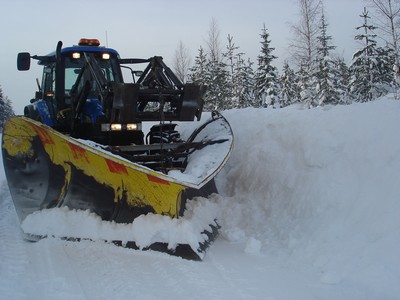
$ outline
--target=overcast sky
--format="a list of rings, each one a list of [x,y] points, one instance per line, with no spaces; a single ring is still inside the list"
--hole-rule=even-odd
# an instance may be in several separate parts
[[[116,49],[122,57],[137,57],[146,58],[160,54],[170,66],[176,49],[180,40],[192,53],[194,58],[200,45],[204,45],[212,18],[216,20],[220,33],[221,41],[224,45],[228,34],[232,35],[236,46],[255,62],[260,49],[260,35],[264,22],[270,34],[271,46],[275,48],[274,55],[278,56],[276,66],[281,70],[282,62],[288,58],[288,45],[291,38],[290,24],[296,23],[298,16],[297,0],[127,0],[71,0],[63,1],[41,0],[0,0],[0,32],[2,40],[0,50],[0,84],[4,93],[13,103],[14,109],[17,114],[23,113],[23,108],[34,95],[36,88],[35,77],[41,78],[41,70],[35,63],[29,72],[17,72],[16,67],[16,57],[18,52],[26,51],[32,54],[43,55],[55,50],[58,41],[62,40],[65,46],[76,44],[81,37],[98,38],[104,46],[107,40],[108,46]],[[363,0],[324,0],[326,14],[328,22],[328,34],[333,37],[333,44],[337,47],[336,51],[349,62],[353,53],[358,46],[354,39],[356,26],[362,25],[361,13],[365,4]]]

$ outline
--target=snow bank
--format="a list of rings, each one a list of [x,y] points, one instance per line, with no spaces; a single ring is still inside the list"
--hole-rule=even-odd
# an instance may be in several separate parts
[[[336,283],[343,281],[356,281],[366,285],[376,284],[376,279],[381,277],[380,288],[385,292],[393,291],[400,292],[396,281],[400,280],[400,261],[397,256],[400,245],[399,217],[400,209],[400,141],[398,132],[400,127],[400,101],[383,100],[364,104],[354,104],[350,106],[328,106],[310,110],[300,110],[294,107],[278,111],[258,109],[235,110],[225,113],[235,132],[236,140],[235,149],[229,163],[218,178],[218,185],[224,197],[220,199],[220,220],[224,237],[230,241],[246,243],[246,250],[252,252],[259,247],[262,254],[288,257],[288,261],[302,261],[320,270],[321,282]]]

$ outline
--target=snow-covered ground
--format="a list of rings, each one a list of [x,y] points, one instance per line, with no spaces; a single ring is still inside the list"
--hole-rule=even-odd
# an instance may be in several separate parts
[[[369,103],[346,106],[329,106],[308,110],[296,106],[283,109],[254,109],[232,110],[224,112],[235,133],[235,147],[228,163],[217,177],[220,195],[200,200],[198,206],[217,216],[222,227],[220,236],[210,248],[202,262],[194,262],[156,252],[127,249],[100,241],[71,242],[49,237],[33,244],[23,240],[6,182],[3,167],[0,171],[0,299],[7,299],[268,299],[296,300],[329,299],[400,299],[400,102],[387,98]],[[90,225],[84,219],[77,223],[83,228]],[[152,223],[144,222],[150,228]]]

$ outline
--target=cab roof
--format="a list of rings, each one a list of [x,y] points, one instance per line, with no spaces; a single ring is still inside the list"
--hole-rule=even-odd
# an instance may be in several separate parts
[[[92,53],[108,53],[112,56],[119,58],[119,53],[114,49],[100,46],[100,43],[95,39],[81,39],[78,45],[67,47],[61,49],[61,54],[64,56],[68,56],[68,54],[78,52],[83,53],[81,52]],[[40,65],[44,65],[50,62],[55,62],[56,52],[54,51],[44,56],[37,56],[39,66]]]

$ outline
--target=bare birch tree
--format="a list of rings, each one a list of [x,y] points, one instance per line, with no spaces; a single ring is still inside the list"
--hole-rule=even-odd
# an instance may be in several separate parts
[[[191,62],[190,51],[185,46],[182,41],[180,41],[177,48],[175,52],[174,62],[174,66],[175,72],[178,78],[184,83],[186,82],[189,71],[190,65],[191,67]]]
[[[209,26],[208,37],[207,41],[206,41],[210,58],[211,61],[220,62],[222,58],[221,59],[221,55],[222,49],[221,51],[220,31],[217,22],[214,17],[212,18]]]
[[[322,0],[298,0],[299,10],[299,20],[297,24],[292,24],[291,27],[294,37],[290,45],[290,48],[292,52],[293,59],[299,66],[301,65],[309,67],[316,61],[317,45],[317,37],[319,29],[319,23],[322,10]]]

